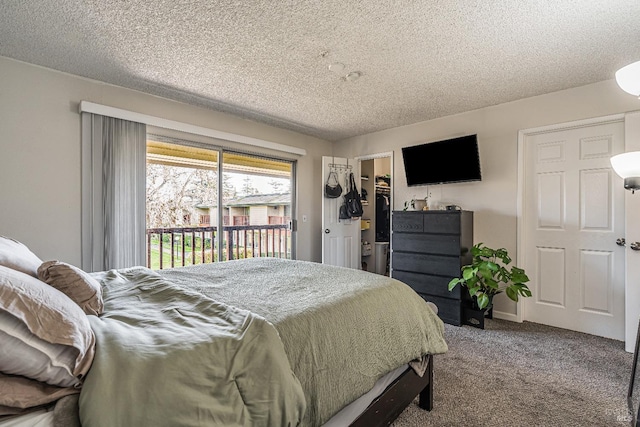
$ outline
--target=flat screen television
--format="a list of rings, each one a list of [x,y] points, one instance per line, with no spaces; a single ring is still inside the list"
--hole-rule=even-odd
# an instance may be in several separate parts
[[[408,186],[461,182],[481,181],[481,171],[477,141],[477,134],[466,136],[402,148],[402,152],[407,183]]]

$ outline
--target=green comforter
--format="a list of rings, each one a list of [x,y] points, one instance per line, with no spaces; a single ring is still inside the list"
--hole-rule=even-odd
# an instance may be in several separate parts
[[[443,323],[417,294],[406,285],[394,279],[357,270],[328,266],[316,263],[269,258],[240,260],[159,271],[161,276],[188,289],[195,289],[215,300],[256,313],[275,325],[281,338],[292,369],[301,383],[306,396],[307,408],[303,425],[317,426],[325,422],[341,408],[372,388],[376,380],[388,372],[426,354],[435,354],[447,351],[447,346],[443,338]]]
[[[294,426],[299,424],[305,411],[305,398],[299,382],[292,372],[277,332],[271,324],[256,314],[212,300],[197,292],[178,287],[150,270],[142,267],[96,274],[103,284],[106,311],[101,317],[89,316],[97,340],[96,355],[80,395],[80,417],[83,427],[146,426]]]

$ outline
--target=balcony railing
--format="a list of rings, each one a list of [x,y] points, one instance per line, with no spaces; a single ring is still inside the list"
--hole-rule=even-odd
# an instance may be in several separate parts
[[[147,240],[147,267],[154,269],[159,269],[213,262],[219,260],[229,260],[256,257],[268,257],[291,258],[291,232],[287,223],[278,225],[230,226],[223,226],[223,245],[222,256],[218,258],[217,235],[217,227],[206,226],[202,227],[156,228],[146,230]]]
[[[268,222],[270,225],[281,224],[287,224],[291,221],[291,217],[279,216],[268,216]]]

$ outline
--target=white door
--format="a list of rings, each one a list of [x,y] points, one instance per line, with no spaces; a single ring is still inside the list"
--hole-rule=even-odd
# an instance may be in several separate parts
[[[524,192],[523,229],[524,267],[531,280],[532,298],[524,298],[524,319],[530,321],[620,340],[624,340],[625,250],[616,244],[616,239],[624,236],[624,188],[610,166],[609,157],[624,150],[624,124],[620,121],[529,135],[524,137]]]
[[[324,196],[324,187],[331,169],[336,171],[344,194],[346,194],[348,174],[353,172],[356,179],[356,186],[359,186],[359,173],[356,162],[352,159],[333,157],[323,157],[322,208],[323,225],[322,230],[322,262],[326,264],[358,269],[360,268],[360,219],[349,219],[343,220],[339,219],[339,210],[344,198],[341,196],[337,198],[328,198]]]

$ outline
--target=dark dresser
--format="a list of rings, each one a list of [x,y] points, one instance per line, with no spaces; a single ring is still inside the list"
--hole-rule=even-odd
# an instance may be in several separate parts
[[[472,258],[470,250],[473,245],[473,212],[467,211],[392,211],[392,277],[409,285],[426,300],[435,303],[439,310],[438,315],[444,322],[459,326],[462,324],[462,301],[468,299],[468,294],[459,285],[452,291],[448,291],[448,282],[455,277],[460,277],[461,266],[471,263]]]

